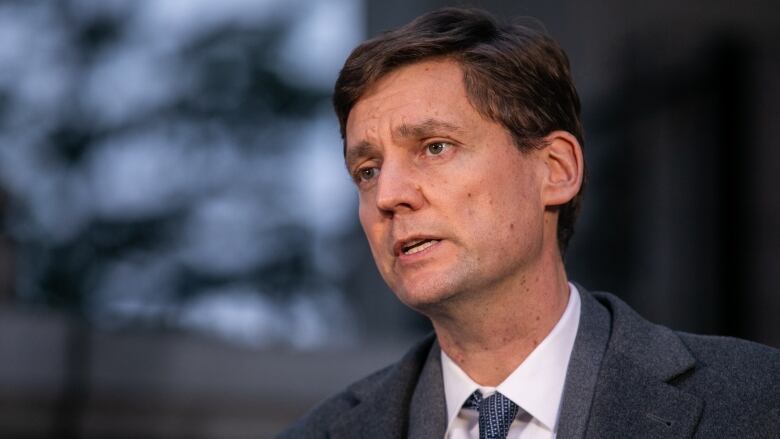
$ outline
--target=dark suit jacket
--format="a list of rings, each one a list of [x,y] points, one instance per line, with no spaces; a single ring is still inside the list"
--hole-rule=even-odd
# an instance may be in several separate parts
[[[780,438],[780,350],[737,339],[679,333],[644,320],[623,302],[610,294],[590,293],[579,287],[582,300],[581,319],[566,377],[557,438]],[[365,438],[443,438],[446,426],[446,413],[438,343],[430,336],[395,364],[359,381],[314,409],[278,438]]]

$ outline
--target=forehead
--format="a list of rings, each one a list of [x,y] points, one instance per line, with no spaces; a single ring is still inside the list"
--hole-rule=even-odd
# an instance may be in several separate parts
[[[462,127],[467,120],[477,115],[469,100],[463,81],[463,74],[460,67],[455,61],[442,59],[425,61],[398,68],[383,76],[364,93],[351,109],[346,126],[346,145],[367,141],[366,137],[379,136],[380,131],[408,124],[416,125],[431,119],[446,121]]]

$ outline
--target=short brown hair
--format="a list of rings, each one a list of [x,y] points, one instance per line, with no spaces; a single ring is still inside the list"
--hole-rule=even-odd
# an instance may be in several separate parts
[[[451,59],[458,63],[463,71],[465,87],[470,101],[479,114],[506,127],[520,151],[544,147],[543,138],[552,131],[564,130],[575,136],[580,143],[584,145],[580,115],[580,101],[572,80],[567,56],[558,44],[544,33],[517,23],[500,23],[487,12],[473,9],[443,8],[421,16],[403,27],[384,33],[359,45],[347,59],[336,82],[333,100],[342,136],[345,140],[347,119],[352,108],[371,85],[388,73],[402,66],[437,57]],[[582,188],[572,200],[560,206],[557,233],[559,247],[563,255],[572,235],[583,192]]]

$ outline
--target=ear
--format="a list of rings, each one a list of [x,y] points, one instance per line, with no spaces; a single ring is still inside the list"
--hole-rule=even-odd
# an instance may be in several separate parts
[[[562,205],[574,198],[579,191],[582,184],[584,172],[584,160],[581,146],[576,138],[571,134],[565,131],[554,131],[544,138],[547,146],[540,150],[545,167],[545,177],[542,182],[542,200],[545,206],[551,206]]]

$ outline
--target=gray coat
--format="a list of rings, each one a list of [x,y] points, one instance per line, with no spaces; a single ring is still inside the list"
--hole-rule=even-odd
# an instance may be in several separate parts
[[[604,293],[590,293],[579,287],[582,300],[581,319],[566,377],[557,438],[780,438],[780,351],[751,342],[730,338],[694,335],[676,332],[645,320],[615,296]],[[446,413],[438,343],[430,336],[396,363],[363,379],[315,408],[277,438],[385,439],[396,438],[443,438],[446,426]]]

